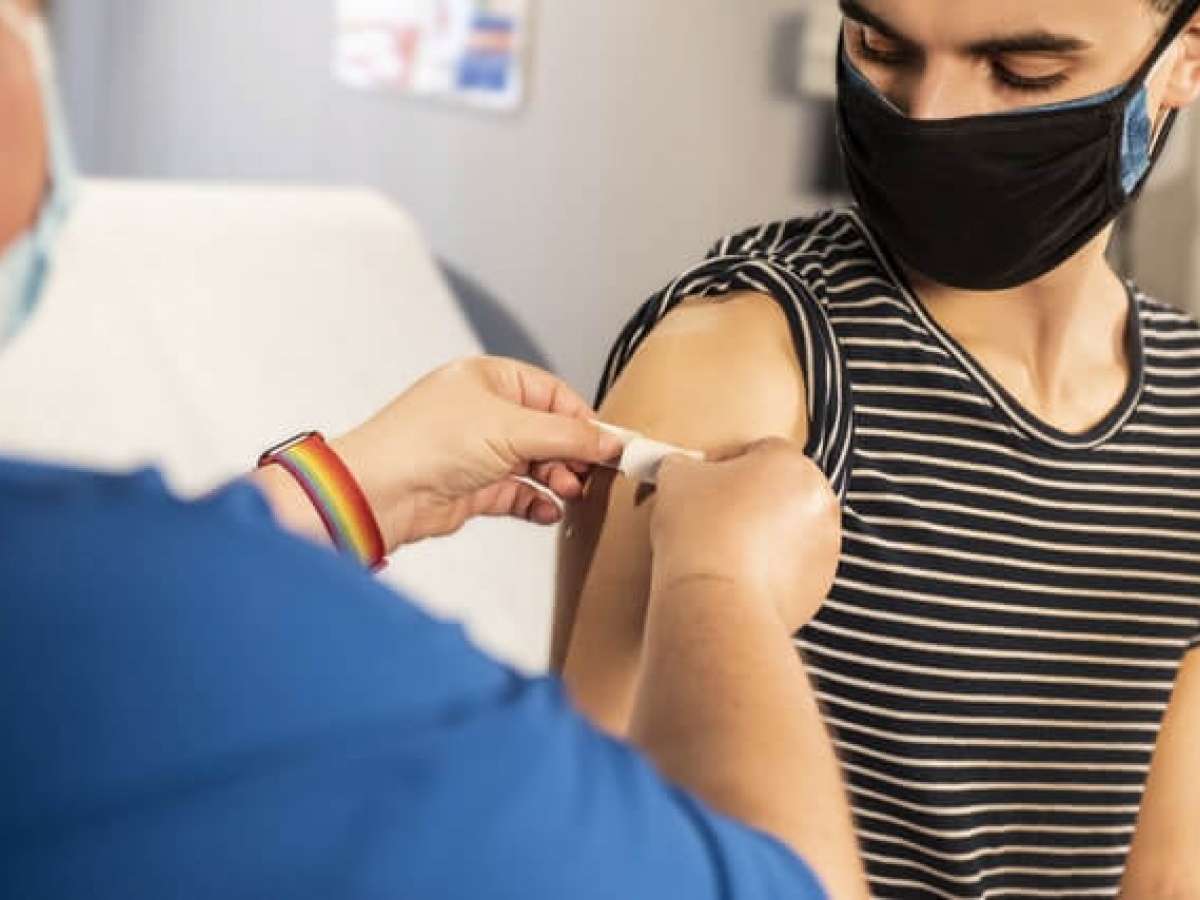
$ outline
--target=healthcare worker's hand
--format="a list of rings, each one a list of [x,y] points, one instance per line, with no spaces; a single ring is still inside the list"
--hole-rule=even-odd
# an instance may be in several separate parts
[[[651,533],[654,559],[653,592],[667,594],[691,582],[711,581],[733,585],[739,595],[764,597],[774,604],[785,625],[794,631],[809,623],[829,593],[837,568],[841,543],[840,504],[824,475],[795,442],[772,438],[752,446],[739,456],[716,462],[698,462],[683,456],[670,457],[660,470]]]
[[[622,443],[594,426],[592,408],[561,380],[537,368],[513,360],[487,357],[455,362],[425,377],[369,422],[332,444],[361,483],[375,512],[389,549],[426,538],[451,534],[475,516],[513,516],[546,525],[557,524],[562,515],[557,505],[514,477],[531,477],[568,502],[582,496],[582,481],[593,464],[609,461],[621,455]]]

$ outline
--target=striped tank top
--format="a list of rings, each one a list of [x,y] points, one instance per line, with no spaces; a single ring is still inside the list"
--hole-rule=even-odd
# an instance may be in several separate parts
[[[1200,644],[1200,327],[1190,317],[1130,289],[1130,384],[1118,407],[1086,434],[1064,434],[1031,415],[932,319],[853,209],[762,227],[720,242],[705,261],[650,300],[622,332],[599,387],[601,401],[654,324],[684,299],[751,291],[773,296],[788,318],[808,384],[810,452],[843,498],[844,542],[836,586],[815,621],[798,636],[840,753],[866,865],[876,898],[1113,897],[1118,891],[1160,724],[1184,653]]]

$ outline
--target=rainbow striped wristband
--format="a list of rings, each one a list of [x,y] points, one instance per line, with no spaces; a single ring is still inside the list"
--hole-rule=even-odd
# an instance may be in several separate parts
[[[339,456],[330,448],[319,432],[305,432],[266,451],[259,459],[259,468],[278,464],[292,475],[312,502],[336,547],[344,554],[352,556],[373,572],[378,572],[386,567],[386,549],[378,523],[359,484]]]

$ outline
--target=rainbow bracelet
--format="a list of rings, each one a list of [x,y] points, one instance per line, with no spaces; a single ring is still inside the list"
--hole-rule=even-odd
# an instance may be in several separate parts
[[[352,556],[375,573],[386,567],[386,550],[379,525],[359,484],[339,456],[330,448],[319,432],[306,432],[268,450],[260,456],[259,467],[277,464],[290,473],[309,497],[322,520],[334,544],[342,553]]]

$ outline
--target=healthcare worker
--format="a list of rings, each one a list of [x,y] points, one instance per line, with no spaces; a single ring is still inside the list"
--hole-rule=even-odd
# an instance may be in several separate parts
[[[614,458],[620,445],[590,422],[589,407],[553,376],[508,360],[480,359],[455,364],[426,378],[369,423],[335,442],[305,434],[264,454],[259,472],[197,503],[178,501],[152,471],[120,476],[0,459],[0,896],[15,898],[317,897],[322,898],[790,898],[866,896],[836,762],[788,635],[812,616],[831,580],[838,511],[824,478],[795,447],[772,441],[718,464],[669,459],[662,469],[654,534],[657,557],[647,667],[633,739],[682,792],[633,750],[596,733],[570,709],[556,682],[525,679],[471,649],[458,627],[433,621],[366,573],[399,545],[454,531],[475,514],[514,515],[550,524],[560,512],[513,476],[532,476],[568,499],[579,497],[588,467]],[[0,0],[0,312],[8,338],[34,313],[70,195],[70,172],[54,101],[43,22],[25,2]],[[779,547],[774,536],[800,529],[820,536],[809,548]]]

